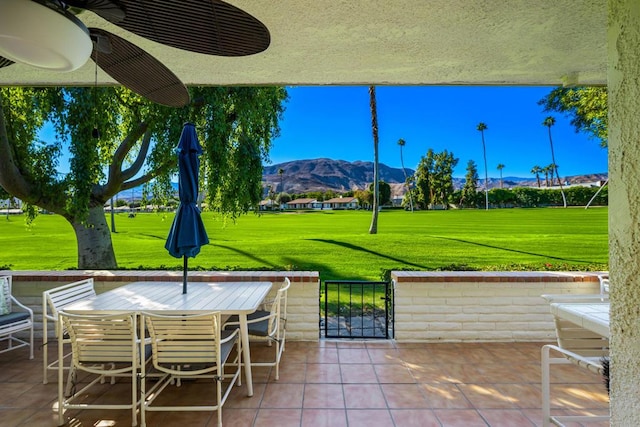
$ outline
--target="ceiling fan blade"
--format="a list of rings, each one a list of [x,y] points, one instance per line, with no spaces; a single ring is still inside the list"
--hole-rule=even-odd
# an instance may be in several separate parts
[[[1,68],[14,64],[14,62],[6,58],[2,57],[0,57],[0,68]]]
[[[118,0],[127,14],[117,25],[140,36],[171,47],[203,54],[232,57],[250,55],[264,51],[270,45],[270,34],[265,25],[251,15],[238,8],[220,0],[190,0],[176,1],[144,0]]]
[[[187,105],[190,100],[187,89],[176,75],[154,57],[132,43],[102,29],[89,28],[92,39],[108,38],[111,49],[110,53],[101,51],[94,46],[92,58],[100,68],[124,86],[144,97],[159,104],[174,107],[181,107]]]
[[[93,12],[105,19],[113,23],[117,23],[123,20],[125,16],[125,11],[119,4],[119,2],[112,0],[64,0],[65,3],[71,7],[88,10]]]

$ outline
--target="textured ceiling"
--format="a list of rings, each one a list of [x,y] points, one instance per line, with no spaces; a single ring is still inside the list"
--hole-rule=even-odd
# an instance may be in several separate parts
[[[187,85],[257,85],[271,84],[304,85],[388,84],[397,85],[521,85],[606,84],[607,59],[606,46],[607,0],[368,0],[228,0],[234,5],[249,13],[264,23],[271,33],[271,44],[265,52],[245,57],[219,57],[183,51],[146,40],[114,25],[87,11],[79,16],[88,26],[106,29],[138,45],[161,61]],[[72,73],[59,73],[40,70],[17,64],[0,69],[0,85],[78,85],[93,84],[94,64],[90,62]],[[101,84],[113,84],[114,80],[100,71],[99,78]]]

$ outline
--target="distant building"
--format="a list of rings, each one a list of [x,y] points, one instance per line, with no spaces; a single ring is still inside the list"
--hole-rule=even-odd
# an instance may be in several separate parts
[[[311,198],[302,198],[298,199],[292,200],[285,204],[285,209],[322,209],[322,203],[317,201],[317,199]]]
[[[326,200],[322,203],[322,209],[356,209],[358,206],[357,198],[353,197],[339,197]]]

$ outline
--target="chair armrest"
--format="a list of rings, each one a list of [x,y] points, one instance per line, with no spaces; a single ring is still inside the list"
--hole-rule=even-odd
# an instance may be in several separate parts
[[[239,335],[239,328],[236,328],[232,330],[232,331],[228,336],[223,339],[219,340],[221,344],[226,343],[230,341],[235,340]],[[226,330],[227,332],[229,331],[227,330]]]
[[[26,306],[20,302],[12,295],[10,297],[12,301],[13,305],[14,304],[22,310],[28,312],[33,320],[33,310]]]

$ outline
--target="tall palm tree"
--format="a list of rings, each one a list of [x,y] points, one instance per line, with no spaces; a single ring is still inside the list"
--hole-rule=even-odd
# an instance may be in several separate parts
[[[551,131],[551,127],[555,124],[555,120],[551,115],[545,118],[542,124],[548,128],[548,133],[551,151],[553,169],[551,175],[551,180],[553,183],[553,171],[555,170],[556,177],[557,177],[563,201],[564,206],[566,209],[567,205],[566,198],[564,192],[561,181],[559,176],[557,164],[555,160],[553,144]]]
[[[283,178],[284,170],[283,168],[279,168],[278,170],[278,174],[280,177],[280,191],[281,193],[284,192],[283,182]]]
[[[369,234],[377,234],[378,211],[379,197],[379,167],[378,156],[379,158],[378,147],[379,140],[378,131],[377,109],[376,98],[376,93],[375,86],[369,86],[370,107],[372,126],[372,130],[374,145],[374,171],[373,200],[372,209],[373,209],[371,225],[370,224]]]
[[[532,168],[531,173],[535,175],[536,177],[538,189],[541,185],[540,180],[540,173],[544,172],[543,171],[543,169],[539,166],[537,165]]]
[[[503,186],[503,178],[502,171],[505,167],[505,165],[500,163],[500,164],[497,165],[497,170],[499,170],[500,174],[500,187],[502,190]]]
[[[404,183],[408,191],[410,202],[410,209],[412,213],[414,211],[413,206],[412,196],[411,189],[406,172],[404,165],[403,158],[403,147],[404,147],[406,143],[404,139],[400,138],[398,141],[398,145],[400,146],[400,156],[401,164],[405,180]]]
[[[484,131],[488,129],[487,125],[481,121],[477,126],[477,130],[481,132],[483,151],[484,160],[485,176],[485,207],[488,211],[488,173],[487,169],[486,150],[485,142],[484,137]]]

